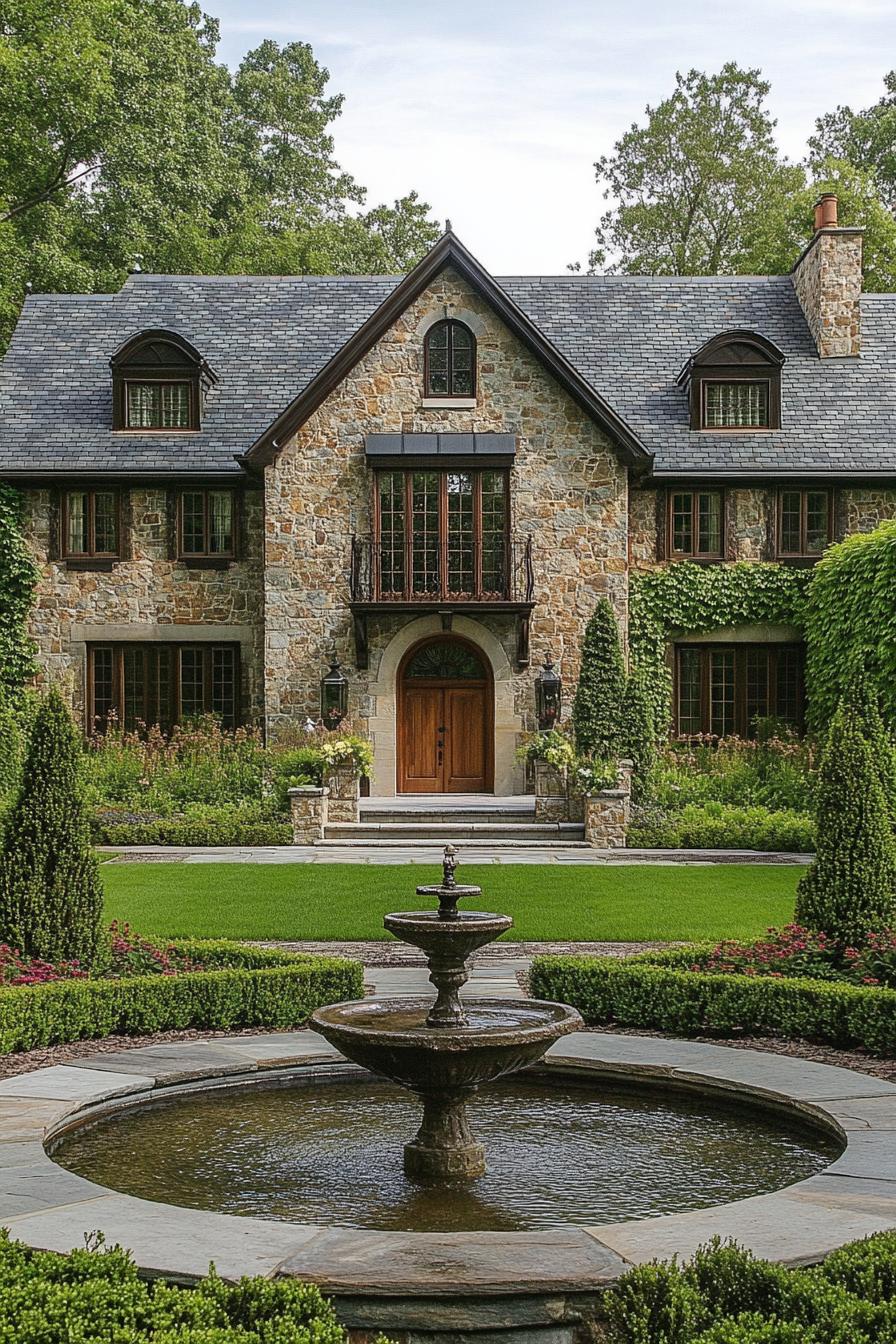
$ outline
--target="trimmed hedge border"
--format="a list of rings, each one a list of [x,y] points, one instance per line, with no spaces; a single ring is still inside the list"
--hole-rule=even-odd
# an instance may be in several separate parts
[[[625,959],[565,956],[535,958],[531,971],[532,996],[574,1005],[589,1025],[613,1024],[672,1031],[681,1035],[742,1032],[809,1039],[842,1047],[860,1046],[877,1055],[892,1055],[896,1049],[896,991],[827,981],[698,972],[683,969],[706,949],[703,945]]]
[[[192,1028],[215,1030],[254,1026],[288,1030],[305,1022],[315,1008],[330,1003],[363,996],[363,973],[361,964],[347,959],[292,954],[223,941],[207,942],[190,940],[173,943],[179,950],[204,962],[206,969],[172,976],[153,975],[129,977],[117,980],[61,980],[42,985],[0,988],[0,1055],[113,1034],[136,1035]]]

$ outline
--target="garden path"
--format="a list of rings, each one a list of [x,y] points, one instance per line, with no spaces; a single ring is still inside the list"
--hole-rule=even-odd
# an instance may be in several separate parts
[[[201,864],[205,863],[284,864],[440,864],[443,856],[443,844],[419,846],[371,846],[321,847],[300,845],[257,847],[99,846],[99,852],[112,854],[111,863],[143,863],[160,862]],[[804,865],[812,861],[812,854],[737,850],[683,850],[561,848],[505,844],[501,847],[463,843],[464,862],[471,864],[624,864],[708,865],[730,863]]]

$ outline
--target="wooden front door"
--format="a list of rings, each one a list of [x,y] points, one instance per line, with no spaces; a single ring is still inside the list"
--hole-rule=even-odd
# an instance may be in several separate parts
[[[399,701],[398,742],[398,791],[404,793],[461,793],[482,792],[491,789],[491,682],[479,658],[460,642],[439,640],[413,652],[403,671]]]

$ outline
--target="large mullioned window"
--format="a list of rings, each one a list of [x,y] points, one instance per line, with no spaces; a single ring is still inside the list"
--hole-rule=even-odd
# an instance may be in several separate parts
[[[731,645],[724,646],[679,645],[676,650],[676,728],[679,735],[694,736],[700,735],[752,737],[755,733],[757,721],[773,717],[798,730],[802,726],[804,701],[803,650],[799,645]]]
[[[210,713],[218,717],[225,727],[234,727],[239,721],[239,654],[237,645],[153,643],[98,644],[88,646],[88,728],[103,732],[111,720],[129,730],[157,724],[166,730],[176,723]]]

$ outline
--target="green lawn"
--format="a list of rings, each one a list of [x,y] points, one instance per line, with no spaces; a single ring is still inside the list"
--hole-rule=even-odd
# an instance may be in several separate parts
[[[533,940],[667,940],[757,936],[769,925],[787,923],[793,916],[796,882],[804,869],[792,866],[728,865],[703,866],[464,866],[461,879],[484,887],[478,908],[512,914],[515,924],[511,937]],[[433,866],[181,864],[103,864],[108,917],[128,921],[144,935],[285,939],[386,939],[381,917],[389,911],[418,908],[415,883],[435,881]]]

